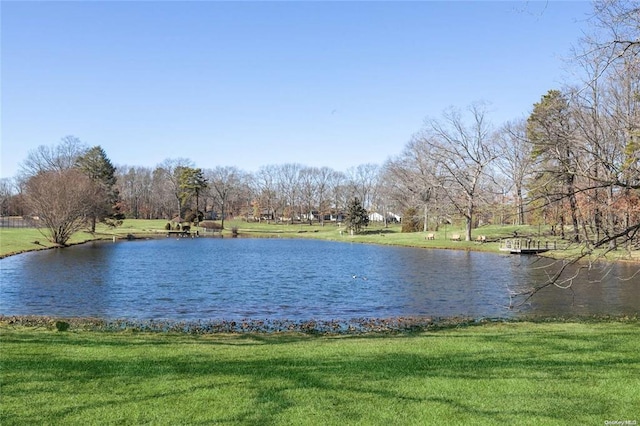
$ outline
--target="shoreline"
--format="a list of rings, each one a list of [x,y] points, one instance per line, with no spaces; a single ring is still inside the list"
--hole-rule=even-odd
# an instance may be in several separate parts
[[[0,315],[0,328],[9,327],[44,328],[49,330],[66,331],[163,333],[199,335],[217,335],[234,334],[249,335],[292,334],[341,336],[346,335],[386,335],[416,333],[481,326],[496,323],[514,324],[519,323],[557,323],[621,323],[640,324],[640,312],[631,315],[549,316],[525,316],[517,318],[498,317],[494,318],[483,317],[477,318],[456,316],[452,317],[436,317],[416,316],[381,318],[356,318],[348,320],[289,320],[285,319],[199,320],[182,321],[172,320],[158,320],[106,319],[94,317],[76,317],[29,315]]]
[[[470,242],[462,242],[468,244],[463,246],[458,244],[441,246],[427,246],[415,244],[402,244],[391,242],[383,242],[356,240],[346,240],[342,238],[331,237],[325,238],[317,238],[305,235],[309,231],[292,231],[288,232],[280,231],[267,232],[257,231],[242,231],[235,235],[225,235],[221,232],[211,235],[199,235],[195,237],[182,237],[186,238],[279,238],[302,239],[319,239],[327,241],[364,244],[422,249],[469,251],[499,254],[515,256],[535,256],[558,260],[563,260],[562,250],[550,251],[533,255],[523,254],[507,254],[497,249],[493,250],[485,248],[491,244],[497,244],[493,242],[484,243]],[[71,243],[65,246],[54,245],[50,246],[42,246],[21,250],[0,255],[0,260],[9,257],[36,251],[58,249],[100,241],[107,241],[112,240],[116,242],[151,239],[167,239],[166,231],[154,230],[155,231],[132,232],[125,234],[96,234],[97,237]],[[615,263],[627,263],[640,265],[640,254],[634,257],[619,257],[615,259],[597,257],[596,262]],[[593,260],[586,257],[579,262],[589,262]],[[553,256],[554,252],[558,253],[558,256]]]

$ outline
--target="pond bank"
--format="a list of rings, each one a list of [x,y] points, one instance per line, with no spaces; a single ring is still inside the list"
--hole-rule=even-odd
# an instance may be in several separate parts
[[[640,324],[640,313],[635,315],[604,315],[555,317],[533,316],[514,318],[485,318],[453,317],[435,318],[429,317],[359,318],[348,320],[310,320],[304,321],[282,320],[261,320],[249,319],[234,321],[217,320],[189,321],[143,320],[130,320],[124,319],[108,320],[96,318],[36,316],[14,316],[0,315],[0,327],[13,327],[42,328],[61,331],[128,332],[172,333],[199,335],[210,334],[278,334],[287,333],[313,335],[331,335],[394,334],[413,333],[480,326],[495,323],[615,323]]]
[[[213,235],[201,233],[200,238],[222,237],[233,238],[232,228],[237,228],[239,238],[288,238],[317,239],[330,241],[386,245],[403,247],[500,253],[499,246],[501,240],[512,237],[515,229],[519,236],[537,238],[538,233],[531,226],[487,226],[474,230],[474,237],[485,239],[480,241],[455,241],[446,237],[458,232],[451,229],[446,232],[436,233],[434,239],[427,238],[431,233],[420,232],[412,233],[401,233],[398,226],[391,226],[387,228],[371,228],[359,235],[351,236],[343,228],[332,225],[323,226],[302,224],[297,225],[252,223],[241,221],[231,221],[227,229]],[[152,221],[129,219],[118,229],[100,229],[96,234],[78,233],[68,245],[82,244],[93,241],[100,241],[136,239],[157,239],[166,238],[165,221],[159,220]],[[43,235],[36,230],[27,228],[17,229],[1,228],[0,233],[1,244],[0,249],[0,259],[26,252],[60,247],[43,240]],[[605,258],[598,258],[599,261],[640,263],[640,250],[629,252],[622,250],[610,255]],[[560,250],[546,252],[541,256],[560,259],[580,255],[580,247],[576,246],[573,250],[567,251]]]

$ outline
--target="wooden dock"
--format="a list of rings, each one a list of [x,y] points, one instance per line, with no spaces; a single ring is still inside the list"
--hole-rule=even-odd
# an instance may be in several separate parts
[[[167,237],[174,236],[186,238],[184,237],[191,237],[191,238],[195,237],[199,235],[198,231],[182,230],[165,230],[164,233],[166,233]]]
[[[520,238],[515,238],[513,239],[509,239],[501,240],[499,250],[509,252],[512,254],[537,254],[552,250],[556,250],[557,246],[555,241],[544,241]]]

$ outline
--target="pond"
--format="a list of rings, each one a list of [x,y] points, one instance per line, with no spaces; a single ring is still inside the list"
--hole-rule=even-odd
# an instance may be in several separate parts
[[[445,250],[433,250],[296,239],[232,239],[210,238],[182,239],[169,238],[123,242],[97,242],[61,249],[27,253],[0,260],[0,315],[86,316],[107,319],[165,320],[272,319],[305,320],[313,319],[324,320],[413,316],[446,317],[511,317],[521,315],[637,314],[640,306],[640,276],[633,277],[638,265],[616,265],[602,278],[599,271],[586,271],[576,279],[572,291],[551,287],[539,293],[520,309],[509,309],[510,292],[545,280],[552,267],[534,257]]]

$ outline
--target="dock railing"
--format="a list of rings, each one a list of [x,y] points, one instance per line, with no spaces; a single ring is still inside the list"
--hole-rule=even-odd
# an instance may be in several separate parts
[[[524,251],[539,252],[558,249],[557,242],[555,241],[545,241],[522,238],[512,238],[508,239],[504,239],[500,241],[500,250],[516,252]]]

